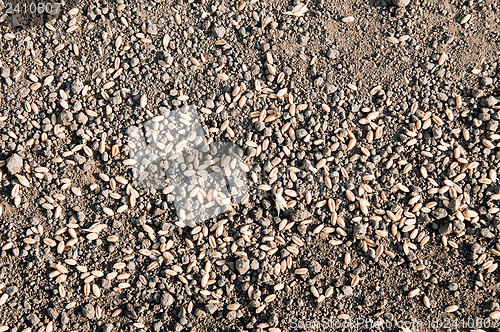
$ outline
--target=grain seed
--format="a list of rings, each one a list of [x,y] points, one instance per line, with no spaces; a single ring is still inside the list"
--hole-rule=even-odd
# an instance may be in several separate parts
[[[232,303],[234,304],[229,304],[227,307],[227,309],[231,311],[235,311],[239,309],[240,308],[240,304],[238,303]]]
[[[452,313],[458,311],[459,309],[460,308],[456,305],[452,305],[448,306],[443,310],[448,313]]]

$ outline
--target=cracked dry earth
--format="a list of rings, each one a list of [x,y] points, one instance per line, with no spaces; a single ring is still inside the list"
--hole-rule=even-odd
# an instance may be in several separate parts
[[[36,19],[25,13],[20,27],[7,11],[9,0],[0,0],[0,269],[0,331],[303,331],[307,330],[350,331],[499,331],[500,186],[498,176],[500,164],[500,3],[495,0],[428,0],[272,1],[260,0],[71,1],[56,18],[46,14]],[[214,159],[214,165],[185,162],[186,174],[203,184],[206,170],[246,171],[248,191],[239,204],[213,190],[177,188],[169,182],[161,186],[140,186],[132,171],[138,157],[129,145],[130,130],[158,117],[180,113],[187,104],[195,107],[208,146],[227,142],[244,150],[241,160]],[[174,188],[204,204],[232,204],[232,211],[188,225],[175,206]]]

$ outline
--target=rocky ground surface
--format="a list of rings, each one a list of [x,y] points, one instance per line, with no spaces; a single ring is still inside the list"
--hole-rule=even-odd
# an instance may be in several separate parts
[[[291,331],[295,330],[500,331],[499,269],[500,237],[500,3],[496,0],[425,0],[275,1],[259,0],[70,1],[56,17],[22,12],[6,14],[17,2],[0,0],[0,169],[0,331]],[[213,190],[189,189],[170,184],[141,186],[137,176],[160,173],[162,164],[147,163],[135,173],[140,153],[129,144],[132,129],[167,116],[181,114],[188,104],[196,109],[207,146],[227,142],[242,149],[241,159],[214,159],[214,165],[200,164],[192,158],[182,167],[183,175],[203,183],[208,170],[244,171],[249,191],[238,202]],[[232,211],[188,225],[187,216],[176,209],[177,195],[207,204],[232,205]],[[158,139],[157,126],[148,135],[148,142],[170,154],[183,147]]]

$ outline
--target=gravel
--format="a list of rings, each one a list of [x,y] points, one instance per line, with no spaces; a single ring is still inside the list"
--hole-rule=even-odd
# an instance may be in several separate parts
[[[462,1],[356,0],[340,6],[329,1],[121,1],[109,2],[70,1],[59,16],[0,15],[0,327],[0,331],[277,331],[308,330],[304,325],[331,319],[332,325],[371,318],[381,324],[417,320],[426,326],[431,321],[477,318],[466,330],[483,330],[478,322],[500,317],[498,302],[500,239],[500,130],[500,6],[498,1]],[[324,330],[342,330],[335,325]]]

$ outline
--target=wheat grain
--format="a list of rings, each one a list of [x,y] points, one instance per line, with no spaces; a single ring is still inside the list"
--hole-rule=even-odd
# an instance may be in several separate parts
[[[416,296],[420,293],[420,289],[418,288],[415,289],[409,292],[408,297],[412,298]]]
[[[294,273],[298,275],[303,275],[307,273],[308,273],[308,269],[306,268],[299,268],[297,269],[296,269]]]
[[[0,298],[0,306],[4,305],[7,301],[9,296],[7,293],[4,293]]]
[[[227,309],[231,311],[235,311],[239,309],[241,305],[238,303],[232,303],[234,304],[229,304],[227,307]]]
[[[471,14],[468,14],[466,15],[461,19],[460,24],[465,24],[469,22],[472,16]]]
[[[459,309],[460,308],[456,305],[452,305],[448,306],[443,310],[448,313],[452,313],[458,311]]]
[[[500,311],[494,311],[490,313],[489,316],[491,318],[496,319],[500,319]]]

